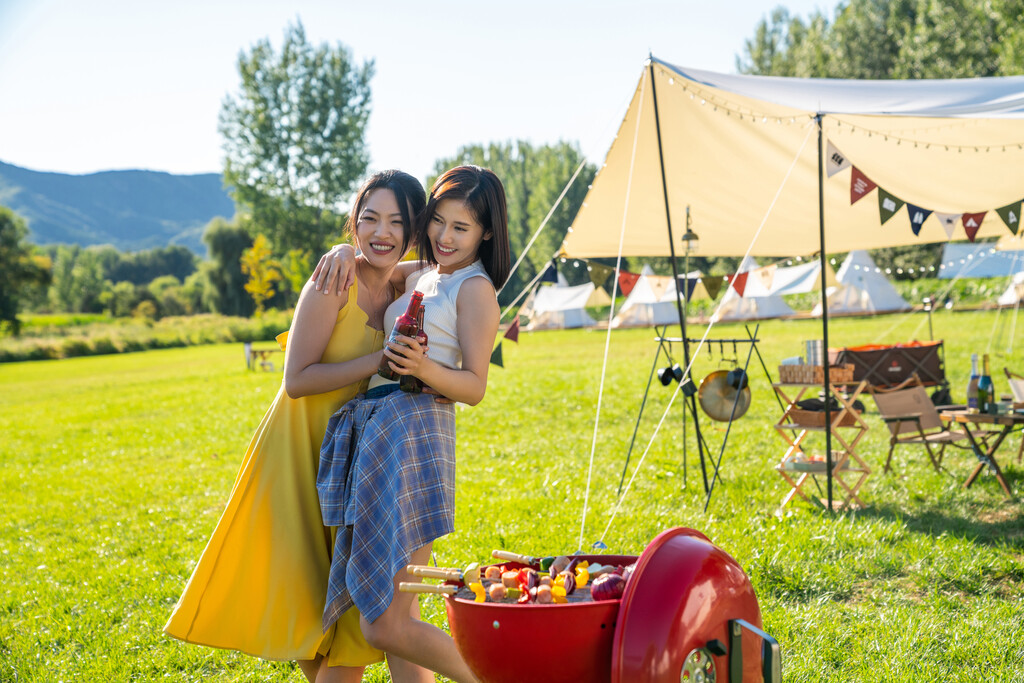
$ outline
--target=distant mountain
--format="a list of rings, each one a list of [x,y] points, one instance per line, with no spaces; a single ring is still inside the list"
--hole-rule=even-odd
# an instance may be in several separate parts
[[[123,251],[134,251],[177,244],[203,255],[207,251],[201,240],[203,229],[212,218],[220,216],[230,219],[236,213],[233,201],[224,189],[220,174],[175,175],[162,172],[136,170],[110,171],[81,175],[74,175],[33,171],[0,162],[0,204],[13,210],[27,221],[30,232],[29,240],[36,244],[64,243],[82,245],[111,244]]]

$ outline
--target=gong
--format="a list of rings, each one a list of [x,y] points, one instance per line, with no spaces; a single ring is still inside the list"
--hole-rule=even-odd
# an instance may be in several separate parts
[[[751,394],[749,385],[745,383],[742,389],[738,390],[730,384],[728,376],[730,371],[718,370],[709,374],[701,381],[698,393],[698,400],[702,408],[711,419],[722,422],[728,422],[730,418],[737,419],[744,415],[750,407],[751,401]],[[736,404],[733,412],[734,403]]]

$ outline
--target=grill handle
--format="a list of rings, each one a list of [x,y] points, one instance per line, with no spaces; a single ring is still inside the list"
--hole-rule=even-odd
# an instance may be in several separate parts
[[[774,638],[752,624],[742,619],[729,620],[729,683],[743,683],[743,660],[742,647],[743,629],[750,631],[762,640],[762,674],[764,683],[782,683],[781,664],[781,653],[779,644]]]

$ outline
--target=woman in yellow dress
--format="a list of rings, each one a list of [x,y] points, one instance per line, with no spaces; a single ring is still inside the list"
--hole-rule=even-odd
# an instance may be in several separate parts
[[[296,660],[310,682],[329,665],[333,680],[360,680],[365,665],[383,660],[382,653],[368,645],[360,632],[358,612],[353,608],[325,632],[321,625],[336,530],[323,526],[316,486],[319,452],[329,418],[342,405],[366,389],[368,378],[377,371],[384,339],[383,313],[396,295],[389,276],[410,246],[413,224],[425,205],[425,190],[415,178],[399,171],[384,171],[369,178],[357,194],[347,225],[361,252],[353,286],[340,294],[317,291],[312,281],[305,285],[297,305],[291,329],[277,338],[285,350],[284,382],[250,443],[222,515],[164,630],[171,636],[192,643],[236,650],[266,659]],[[427,671],[391,656],[387,663],[395,680],[434,680]]]

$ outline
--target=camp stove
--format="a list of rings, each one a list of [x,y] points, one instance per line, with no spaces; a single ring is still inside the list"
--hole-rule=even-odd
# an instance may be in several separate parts
[[[780,683],[781,663],[778,643],[763,631],[759,607],[749,579],[734,559],[696,530],[675,527],[658,535],[638,557],[619,555],[580,555],[574,557],[604,564],[637,564],[621,599],[563,604],[527,604],[479,603],[452,595],[445,598],[451,634],[468,666],[483,683],[565,682],[620,683]],[[509,569],[527,566],[519,563],[504,563]]]

